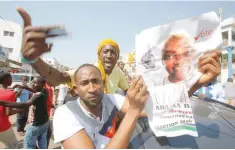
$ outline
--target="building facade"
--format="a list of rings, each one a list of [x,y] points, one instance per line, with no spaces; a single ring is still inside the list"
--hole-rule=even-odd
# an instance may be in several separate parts
[[[8,21],[1,19],[0,20],[0,66],[3,67],[19,68],[21,64],[19,58],[19,54],[21,47],[21,43],[22,29],[21,25],[12,21]]]
[[[51,66],[61,71],[66,71],[70,70],[69,67],[63,65],[55,58],[43,58],[44,61]]]
[[[233,48],[235,45],[235,18],[231,17],[232,18],[224,19],[221,23],[221,29],[223,41],[223,47],[221,61],[221,74],[219,78],[219,80],[221,83],[225,83],[229,77],[235,79],[235,49]]]

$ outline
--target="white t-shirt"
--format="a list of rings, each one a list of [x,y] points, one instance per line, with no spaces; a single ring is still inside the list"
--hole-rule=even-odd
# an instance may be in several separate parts
[[[125,99],[126,98],[122,96],[117,94],[105,94],[102,100],[102,119],[100,120],[91,117],[90,113],[83,108],[80,102],[80,99],[66,103],[66,104],[58,108],[55,112],[54,119],[53,118],[54,135],[54,139],[55,143],[58,143],[63,141],[67,139],[79,131],[83,129],[85,129],[86,132],[93,142],[96,148],[103,148],[106,146],[110,139],[110,137],[107,137],[108,132],[109,132],[113,125],[113,120],[116,119],[116,115],[117,111],[120,111]]]
[[[63,105],[64,103],[64,101],[68,91],[68,88],[63,84],[62,83],[59,87],[59,91],[57,99],[59,105]]]

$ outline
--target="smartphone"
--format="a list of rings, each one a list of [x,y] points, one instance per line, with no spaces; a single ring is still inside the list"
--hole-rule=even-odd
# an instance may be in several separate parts
[[[57,28],[49,30],[49,32],[47,34],[52,37],[54,36],[57,37],[64,36],[68,36],[69,34],[65,28]]]
[[[64,28],[54,28],[56,29],[52,29],[47,32],[48,36],[47,40],[46,38],[46,43],[52,43],[56,40],[58,40],[62,38],[64,39],[65,37],[68,38],[69,36],[69,38],[73,37],[71,35],[71,33],[67,32],[68,31]]]

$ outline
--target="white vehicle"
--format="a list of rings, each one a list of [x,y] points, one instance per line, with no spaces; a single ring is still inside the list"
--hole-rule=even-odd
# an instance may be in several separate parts
[[[30,87],[30,84],[33,79],[34,75],[29,73],[13,73],[11,74],[12,78],[12,83],[10,87],[11,88],[16,85],[22,85],[21,77],[25,76],[28,77],[28,84]]]

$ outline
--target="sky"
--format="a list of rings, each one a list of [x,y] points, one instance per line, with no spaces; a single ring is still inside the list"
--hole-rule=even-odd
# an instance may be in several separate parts
[[[120,47],[121,53],[127,53],[132,51],[135,47],[135,35],[141,32],[142,30],[162,24],[166,24],[169,19],[173,21],[198,16],[203,13],[213,11],[218,12],[218,8],[222,5],[223,11],[223,19],[235,16],[235,2],[215,1],[206,2],[204,1],[189,2],[183,1],[182,2],[176,1],[167,2],[155,1],[115,1],[65,1],[32,1],[34,2],[27,1],[23,2],[17,1],[0,1],[0,16],[6,20],[10,20],[22,24],[22,20],[17,11],[16,10],[17,7],[23,7],[31,16],[33,25],[37,26],[40,25],[65,25],[66,29],[73,35],[67,38],[55,39],[52,52],[43,56],[49,58],[56,58],[61,63],[72,68],[75,68],[84,63],[94,63],[97,59],[96,51],[99,44],[104,38],[110,38],[116,41]]]

